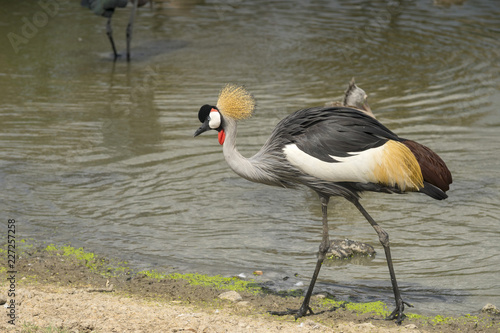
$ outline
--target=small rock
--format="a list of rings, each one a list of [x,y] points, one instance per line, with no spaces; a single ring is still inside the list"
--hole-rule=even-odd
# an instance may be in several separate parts
[[[248,307],[250,304],[250,302],[246,301],[239,301],[241,302],[237,302],[236,305],[242,307]]]
[[[347,239],[342,240],[332,240],[327,254],[326,254],[328,258],[335,259],[344,259],[352,257],[356,255],[371,256],[376,253],[374,249],[371,245],[364,243]]]
[[[370,322],[366,323],[358,324],[355,326],[357,332],[371,332],[377,327]]]
[[[252,273],[255,275],[263,275],[263,271],[257,270]]]
[[[228,291],[219,295],[219,298],[228,300],[233,301],[233,302],[242,300],[242,296],[238,293],[235,291]]]
[[[322,327],[317,323],[311,320],[306,320],[304,323],[304,325],[311,327],[314,330],[316,330]]]
[[[407,329],[417,329],[417,326],[414,324],[409,324],[404,327]]]
[[[487,303],[481,310],[481,312],[490,314],[499,315],[500,315],[500,310],[494,305],[490,303]]]

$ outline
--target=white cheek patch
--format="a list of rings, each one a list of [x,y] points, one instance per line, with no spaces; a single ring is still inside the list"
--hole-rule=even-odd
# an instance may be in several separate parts
[[[211,129],[216,129],[220,127],[221,123],[221,117],[220,113],[216,111],[212,111],[209,116],[210,118],[209,125]]]

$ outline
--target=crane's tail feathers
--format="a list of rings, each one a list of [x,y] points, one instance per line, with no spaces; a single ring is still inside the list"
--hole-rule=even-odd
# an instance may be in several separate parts
[[[446,193],[436,186],[424,181],[424,187],[419,190],[419,192],[423,193],[437,200],[442,200],[447,198],[448,197]]]
[[[449,191],[449,186],[452,182],[452,176],[444,161],[433,151],[429,148],[423,145],[411,140],[402,139],[402,143],[410,149],[419,163],[422,173],[424,181],[425,181],[439,188],[444,192]]]

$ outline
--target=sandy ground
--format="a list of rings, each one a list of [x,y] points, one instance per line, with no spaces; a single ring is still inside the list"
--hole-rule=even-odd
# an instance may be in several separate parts
[[[371,323],[340,322],[327,326],[310,319],[303,320],[296,322],[291,319],[281,320],[263,315],[242,315],[234,312],[233,308],[243,305],[225,304],[218,309],[201,308],[160,301],[146,301],[137,297],[121,296],[103,292],[88,291],[88,289],[46,286],[30,287],[19,289],[22,299],[15,329],[4,322],[0,327],[2,332],[19,331],[44,327],[61,328],[71,332],[218,332],[408,332],[418,332],[419,330],[402,327],[384,328],[377,327]]]
[[[194,286],[183,280],[156,280],[126,270],[112,277],[105,277],[99,268],[89,268],[89,264],[102,263],[102,259],[85,260],[64,256],[60,253],[35,250],[22,254],[16,263],[15,286],[15,325],[10,324],[8,315],[10,310],[3,305],[1,311],[0,332],[457,332],[500,332],[500,316],[490,317],[478,324],[473,321],[457,321],[438,325],[407,318],[401,327],[375,314],[359,314],[343,308],[323,308],[317,297],[311,302],[316,314],[295,321],[292,316],[279,317],[268,314],[266,310],[283,310],[287,308],[298,308],[302,298],[290,296],[286,297],[272,294],[254,294],[243,291],[239,292],[241,300],[223,300],[218,297],[227,290],[203,286]],[[8,295],[10,284],[8,271],[4,268],[0,273],[0,304],[11,299]]]

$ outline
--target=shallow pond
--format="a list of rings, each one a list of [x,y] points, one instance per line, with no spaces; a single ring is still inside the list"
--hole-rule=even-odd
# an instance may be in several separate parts
[[[132,60],[129,64],[122,58],[113,64],[104,19],[79,6],[78,1],[46,0],[44,9],[38,1],[8,2],[0,8],[0,146],[1,219],[16,218],[19,237],[71,245],[127,261],[136,268],[232,275],[260,270],[274,288],[293,288],[298,281],[308,285],[321,236],[320,204],[313,192],[284,190],[251,183],[235,175],[225,163],[214,133],[192,138],[199,125],[196,113],[202,104],[215,103],[219,89],[227,82],[243,84],[254,94],[258,104],[255,116],[239,125],[239,148],[248,157],[258,150],[279,120],[295,110],[340,99],[352,76],[369,95],[369,102],[378,119],[395,132],[429,146],[445,160],[455,177],[447,200],[439,202],[418,194],[400,195],[365,194],[361,203],[390,234],[395,267],[405,300],[414,304],[413,312],[431,314],[461,314],[477,311],[489,301],[500,307],[500,151],[500,83],[500,9],[496,0],[466,1],[457,5],[439,5],[429,0],[401,1],[205,1],[170,2],[138,9],[132,44]],[[329,212],[331,238],[348,238],[373,244],[379,254],[372,260],[328,265],[322,269],[317,291],[323,290],[347,300],[381,300],[392,304],[392,292],[383,251],[373,230],[352,205],[342,199],[332,199]],[[123,52],[129,9],[120,9],[112,19],[118,51]]]

